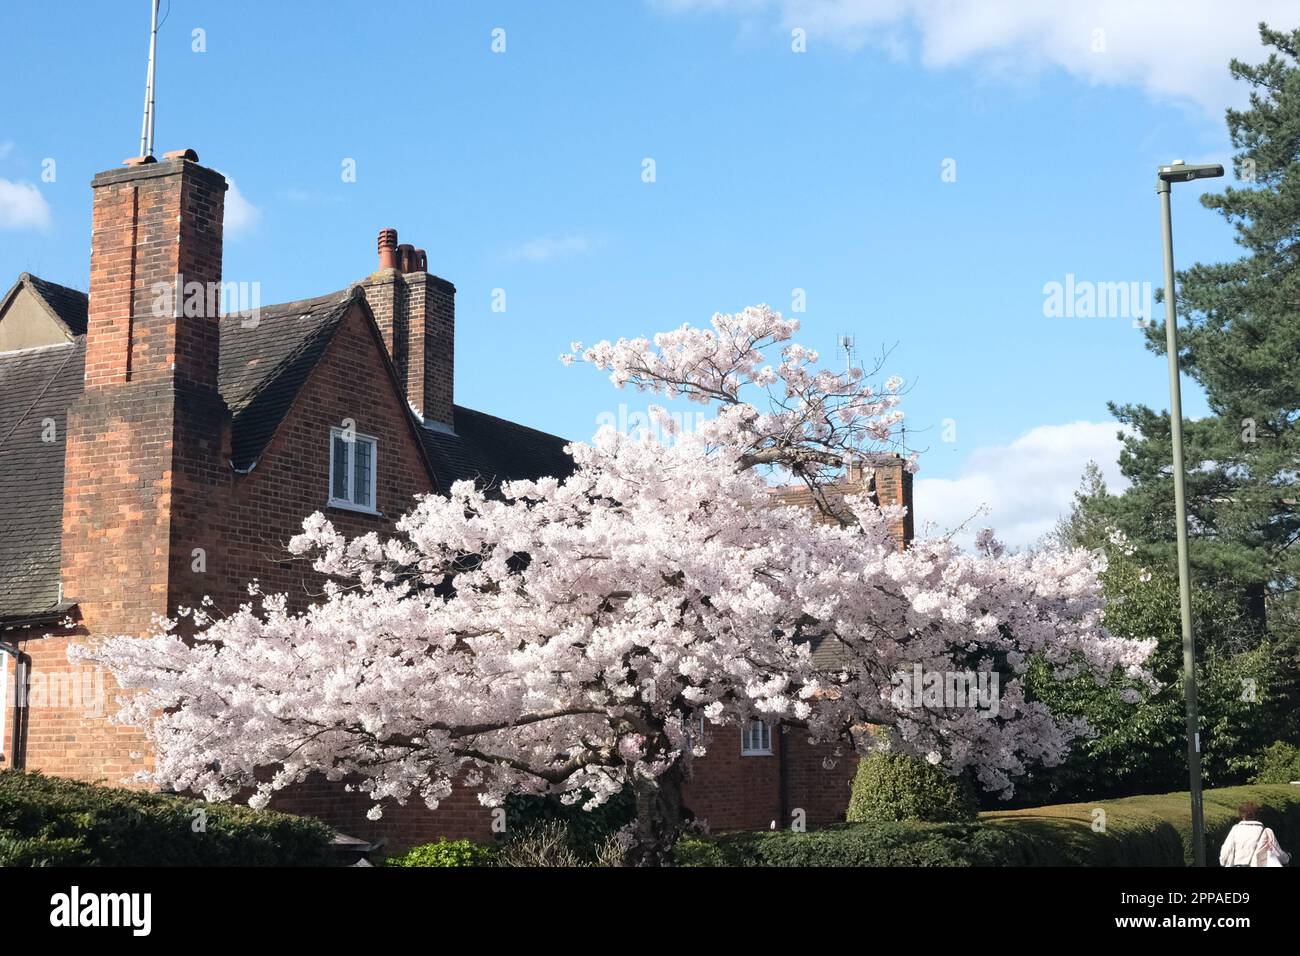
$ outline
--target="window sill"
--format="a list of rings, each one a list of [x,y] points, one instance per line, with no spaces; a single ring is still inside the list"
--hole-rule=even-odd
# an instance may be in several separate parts
[[[774,756],[774,751],[770,750],[758,751],[750,750],[752,751],[746,751],[742,750],[741,755],[743,757],[751,757]]]
[[[332,499],[327,500],[327,508],[341,510],[378,517],[384,517],[383,513],[371,508],[360,506],[346,500]]]

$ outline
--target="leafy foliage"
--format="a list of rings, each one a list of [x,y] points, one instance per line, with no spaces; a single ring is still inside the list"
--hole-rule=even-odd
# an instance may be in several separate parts
[[[555,795],[512,794],[505,802],[507,834],[514,834],[532,830],[541,825],[553,822],[561,824],[566,833],[567,842],[579,856],[589,859],[599,851],[622,829],[635,819],[635,802],[630,788],[625,787],[621,792],[600,805],[590,809],[583,809],[584,800],[567,804]]]
[[[495,865],[498,853],[494,847],[478,844],[466,839],[451,841],[441,837],[438,842],[416,846],[399,855],[384,860],[385,865],[397,867],[478,867]]]
[[[333,863],[332,847],[333,831],[317,820],[229,805],[208,804],[182,797],[104,787],[14,770],[0,771],[0,866],[319,866]]]
[[[552,867],[606,867],[623,865],[624,850],[613,835],[607,836],[592,845],[582,846],[569,827],[559,819],[547,819],[510,834],[501,847],[498,859],[498,866],[519,868]]]
[[[1226,112],[1228,129],[1237,152],[1232,163],[1240,184],[1200,197],[1203,205],[1220,213],[1233,228],[1245,255],[1231,262],[1195,265],[1177,275],[1181,369],[1204,388],[1212,414],[1184,424],[1193,578],[1213,584],[1229,601],[1242,602],[1256,623],[1267,619],[1275,636],[1296,634],[1296,582],[1300,573],[1300,475],[1300,371],[1300,261],[1295,254],[1300,222],[1300,31],[1281,33],[1261,25],[1261,38],[1270,53],[1261,65],[1232,61],[1231,74],[1251,87],[1249,107]],[[1094,500],[1097,516],[1123,529],[1138,546],[1146,564],[1174,567],[1175,527],[1168,413],[1137,405],[1111,405],[1112,411],[1128,428],[1119,464],[1132,485],[1122,495]],[[1154,353],[1165,354],[1164,327],[1148,328],[1146,344]]]
[[[1079,742],[1059,766],[1036,768],[1019,787],[1017,797],[1022,804],[1163,791],[1186,782],[1186,739],[1183,656],[1177,575],[1170,569],[1145,565],[1139,552],[1120,535],[1113,541],[1086,525],[1090,515],[1086,508],[1077,508],[1065,525],[1086,544],[1101,538],[1108,563],[1100,578],[1108,601],[1105,624],[1113,634],[1135,639],[1154,638],[1157,643],[1148,663],[1158,689],[1116,675],[1102,685],[1086,673],[1061,681],[1045,659],[1034,660],[1026,682],[1032,697],[1047,704],[1057,717],[1081,717],[1089,723],[1095,735]],[[1192,592],[1193,629],[1197,640],[1197,679],[1202,741],[1202,773],[1209,786],[1223,786],[1248,780],[1266,743],[1295,728],[1297,666],[1285,643],[1260,634],[1241,608],[1202,586]]]
[[[1283,741],[1276,741],[1265,750],[1259,762],[1259,769],[1253,782],[1263,784],[1285,784],[1300,780],[1300,748]]]
[[[942,768],[910,755],[879,751],[875,751],[862,758],[857,769],[847,813],[848,822],[920,821],[925,822],[952,822],[973,820],[978,809],[973,786],[964,777],[951,775]]]
[[[1189,795],[1178,792],[1093,803],[1064,804],[982,814],[977,822],[941,824],[898,822],[848,824],[809,833],[776,832],[740,833],[682,840],[676,847],[676,863],[685,866],[1184,866],[1192,861]],[[1261,820],[1273,829],[1284,849],[1300,842],[1300,786],[1253,786],[1204,791],[1208,857],[1217,861],[1217,849],[1237,819],[1236,806],[1249,800],[1261,806]]]

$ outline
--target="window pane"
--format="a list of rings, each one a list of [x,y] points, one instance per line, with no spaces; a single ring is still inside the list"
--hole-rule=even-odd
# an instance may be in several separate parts
[[[371,493],[371,462],[373,451],[373,443],[358,438],[354,443],[354,473],[353,478],[354,486],[353,503],[368,507],[372,506]]]
[[[333,439],[333,460],[331,498],[344,501],[347,497],[347,488],[348,444],[341,436],[335,435]]]

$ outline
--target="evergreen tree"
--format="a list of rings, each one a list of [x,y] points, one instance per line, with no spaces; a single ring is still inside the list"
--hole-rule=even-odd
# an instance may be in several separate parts
[[[1300,30],[1284,34],[1260,24],[1261,41],[1273,51],[1261,65],[1231,61],[1232,76],[1252,86],[1248,109],[1227,111],[1227,124],[1236,153],[1233,165],[1239,185],[1202,197],[1202,204],[1219,212],[1232,226],[1245,254],[1233,261],[1192,267],[1177,274],[1181,369],[1205,388],[1212,414],[1184,425],[1188,478],[1188,506],[1194,576],[1242,599],[1255,621],[1263,621],[1265,608],[1272,633],[1295,634],[1293,606],[1300,561],[1300,302]],[[1120,496],[1091,496],[1086,506],[1091,523],[1109,523],[1123,529],[1152,565],[1174,567],[1175,528],[1168,414],[1140,405],[1111,405],[1111,411],[1133,431],[1125,440],[1119,464],[1132,486]],[[1146,345],[1154,352],[1165,353],[1164,329],[1149,328]]]

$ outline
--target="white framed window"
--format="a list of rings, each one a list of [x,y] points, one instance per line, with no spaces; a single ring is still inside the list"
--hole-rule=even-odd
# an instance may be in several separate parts
[[[771,733],[773,726],[764,720],[754,719],[742,726],[741,755],[769,755],[773,754]]]
[[[328,506],[376,513],[377,438],[337,427],[332,427],[331,432],[329,490]]]

